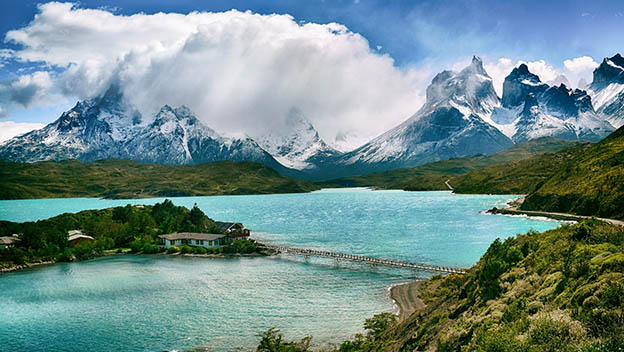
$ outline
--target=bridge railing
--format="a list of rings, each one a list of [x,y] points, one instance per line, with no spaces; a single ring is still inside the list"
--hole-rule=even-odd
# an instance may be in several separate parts
[[[283,253],[307,256],[312,256],[333,258],[346,260],[360,262],[396,267],[408,268],[429,271],[448,273],[465,274],[465,269],[427,264],[396,260],[363,256],[357,255],[311,249],[292,247],[271,245],[263,243],[258,243],[264,247],[273,250],[279,253]]]

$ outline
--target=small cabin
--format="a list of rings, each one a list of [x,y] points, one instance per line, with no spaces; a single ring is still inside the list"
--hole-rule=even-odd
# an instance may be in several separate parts
[[[230,222],[222,222],[218,221],[214,223],[221,231],[229,236],[235,240],[244,239],[248,239],[250,235],[250,230],[245,228],[242,223]]]
[[[69,231],[68,232],[68,237],[67,241],[69,246],[74,246],[80,243],[89,242],[93,242],[94,238],[90,236],[84,234],[82,230],[71,230]]]
[[[0,237],[0,250],[10,247],[12,247],[18,240],[19,239],[17,234],[13,234],[12,236],[4,236]]]
[[[167,249],[173,246],[182,246],[186,245],[191,246],[197,246],[207,248],[216,248],[227,244],[232,240],[229,236],[220,234],[192,233],[184,232],[186,233],[176,233],[160,235],[157,237],[156,244]]]

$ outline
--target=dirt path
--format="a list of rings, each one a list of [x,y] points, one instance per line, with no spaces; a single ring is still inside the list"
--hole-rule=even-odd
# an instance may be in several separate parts
[[[403,321],[412,314],[416,310],[424,308],[426,306],[419,296],[420,292],[420,286],[423,281],[415,281],[409,283],[398,285],[391,288],[391,297],[396,303],[399,308],[399,321]]]
[[[453,191],[455,189],[450,185],[449,181],[451,180],[449,179],[445,181],[446,186],[450,189],[449,190]]]

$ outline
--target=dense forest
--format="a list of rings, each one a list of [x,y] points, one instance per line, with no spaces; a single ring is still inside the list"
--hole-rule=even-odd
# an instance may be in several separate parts
[[[64,261],[88,259],[109,252],[125,251],[140,252],[151,254],[161,252],[161,248],[154,244],[155,237],[159,234],[181,232],[222,233],[215,223],[196,206],[191,209],[174,205],[169,199],[151,206],[134,206],[130,205],[99,210],[87,210],[76,213],[67,213],[45,220],[21,223],[0,221],[0,236],[19,235],[19,239],[15,245],[0,251],[0,262],[8,266],[49,261]],[[252,241],[235,241],[235,243],[224,247],[211,249],[212,253],[248,253],[257,251],[257,247]],[[68,244],[68,230],[81,229],[86,235],[94,237],[95,241],[80,243],[72,248]],[[172,248],[170,252],[206,254],[206,249],[185,246],[180,248]]]

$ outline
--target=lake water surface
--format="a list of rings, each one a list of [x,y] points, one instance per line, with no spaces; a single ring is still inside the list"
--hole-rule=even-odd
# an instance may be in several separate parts
[[[362,330],[363,320],[379,312],[394,310],[387,292],[387,286],[431,274],[387,269],[371,271],[369,267],[320,259],[272,258],[215,259],[128,255],[103,258],[84,262],[59,264],[12,273],[0,276],[0,342],[9,351],[102,351],[119,350],[148,351],[202,347],[219,350],[249,349],[258,341],[255,335],[271,327],[279,327],[291,339],[310,334],[318,344],[336,343]],[[340,189],[301,194],[172,198],[175,204],[190,207],[195,203],[210,217],[219,220],[242,222],[253,230],[252,236],[265,242],[445,265],[466,267],[475,263],[495,238],[504,238],[533,229],[541,231],[560,225],[555,221],[482,214],[484,210],[505,204],[513,196],[454,195],[449,192],[372,191],[364,189]],[[0,201],[0,220],[33,221],[68,212],[130,204],[153,204],[163,199],[121,200],[78,199],[61,199]]]

